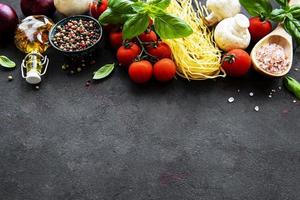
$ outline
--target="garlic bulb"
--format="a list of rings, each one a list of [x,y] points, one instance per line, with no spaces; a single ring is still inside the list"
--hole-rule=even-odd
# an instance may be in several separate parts
[[[54,4],[58,12],[59,12],[67,16],[83,14],[87,12],[89,8],[89,4],[90,4],[92,0],[54,0]]]

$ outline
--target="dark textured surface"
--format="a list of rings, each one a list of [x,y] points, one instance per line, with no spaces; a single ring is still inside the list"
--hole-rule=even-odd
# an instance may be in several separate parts
[[[299,102],[293,103],[294,98],[284,90],[275,93],[272,99],[268,99],[269,92],[281,85],[281,81],[264,79],[254,73],[249,77],[242,79],[193,82],[178,79],[169,84],[163,85],[154,82],[147,86],[141,87],[132,84],[125,73],[119,69],[110,78],[86,88],[84,83],[92,77],[92,72],[104,63],[112,62],[113,53],[106,49],[98,52],[97,65],[75,76],[69,76],[60,70],[64,58],[56,54],[52,49],[47,52],[51,60],[50,69],[39,91],[34,90],[22,80],[18,69],[11,72],[0,70],[0,134],[0,199],[7,200],[150,200],[218,200],[222,199],[265,200],[295,200],[300,198],[300,122]],[[0,54],[4,54],[16,61],[19,66],[24,55],[12,45],[0,50]],[[299,53],[295,53],[294,67],[299,66]],[[19,10],[18,1],[5,1],[12,5]],[[300,73],[292,69],[291,74],[299,80]],[[227,99],[232,96],[237,100],[232,104],[228,104]],[[14,77],[13,82],[8,82],[6,77],[12,73]],[[253,111],[256,105],[260,106],[260,112]],[[255,92],[254,97],[249,97],[249,92]]]

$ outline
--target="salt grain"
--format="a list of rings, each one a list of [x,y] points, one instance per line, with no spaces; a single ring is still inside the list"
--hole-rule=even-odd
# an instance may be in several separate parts
[[[257,112],[260,110],[259,106],[255,106],[254,110]]]
[[[258,49],[256,56],[260,67],[264,70],[268,72],[276,74],[280,74],[281,73],[287,69],[290,63],[286,55],[283,47],[277,44],[273,43],[274,44],[267,44]]]
[[[255,95],[253,94],[255,93],[251,92],[250,91],[249,96],[253,97]]]
[[[297,101],[295,100],[293,100],[293,103],[297,103]]]
[[[235,99],[232,97],[231,96],[228,100],[229,103],[233,103]]]
[[[271,94],[267,97],[272,98],[272,95]]]

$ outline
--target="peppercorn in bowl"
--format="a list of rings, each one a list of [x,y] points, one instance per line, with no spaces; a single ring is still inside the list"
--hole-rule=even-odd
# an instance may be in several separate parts
[[[51,45],[57,50],[65,55],[69,57],[84,57],[89,55],[96,50],[97,47],[99,47],[102,41],[102,37],[103,31],[101,26],[97,20],[91,17],[83,15],[79,15],[75,16],[69,17],[60,21],[53,26],[49,33],[49,40]]]

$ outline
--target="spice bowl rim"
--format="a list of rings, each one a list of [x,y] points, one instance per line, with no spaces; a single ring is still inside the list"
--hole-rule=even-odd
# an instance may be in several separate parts
[[[86,15],[75,15],[62,19],[59,21],[50,29],[49,34],[49,41],[52,47],[53,47],[57,50],[65,54],[77,54],[84,53],[92,49],[98,44],[100,43],[102,38],[103,38],[103,29],[101,24],[97,20],[90,16]],[[57,29],[58,26],[64,24],[69,21],[73,19],[84,19],[82,18],[87,19],[96,22],[97,26],[97,30],[98,28],[100,32],[100,35],[96,42],[92,45],[87,48],[81,50],[75,51],[67,51],[63,50],[55,45],[53,42],[54,34],[56,33]]]

